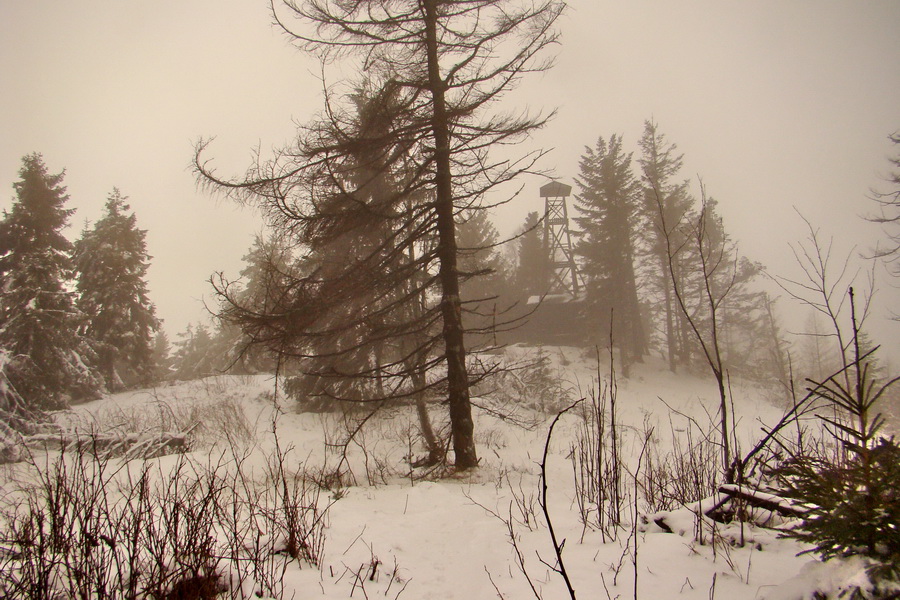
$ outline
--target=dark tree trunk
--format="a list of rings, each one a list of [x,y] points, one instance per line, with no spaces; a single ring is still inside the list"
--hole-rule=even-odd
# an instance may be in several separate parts
[[[444,450],[433,429],[425,400],[424,395],[420,393],[416,397],[416,407],[420,428],[428,453],[427,458],[423,461],[418,462],[413,466],[431,466],[441,463],[444,459]]]
[[[660,258],[662,269],[662,280],[664,295],[666,330],[667,356],[670,372],[676,372],[676,357],[675,350],[676,346],[672,296],[671,289],[671,276],[668,270],[667,258],[665,254],[660,254]]]
[[[449,131],[444,92],[445,84],[441,76],[438,58],[437,33],[438,14],[435,0],[424,0],[428,73],[428,86],[433,98],[432,128],[435,140],[436,195],[435,208],[437,217],[439,273],[442,293],[441,307],[443,322],[443,334],[447,367],[449,412],[456,466],[459,470],[476,467],[478,462],[474,440],[474,427],[471,411],[467,371],[465,362],[464,331],[462,322],[457,265],[457,253],[451,180]]]

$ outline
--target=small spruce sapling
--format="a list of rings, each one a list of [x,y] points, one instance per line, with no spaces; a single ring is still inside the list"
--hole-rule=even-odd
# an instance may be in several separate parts
[[[879,435],[885,419],[873,409],[875,404],[900,377],[880,382],[873,375],[873,354],[877,348],[864,353],[860,352],[860,337],[851,288],[850,295],[853,332],[852,342],[855,359],[846,367],[848,378],[841,372],[820,383],[815,382],[811,392],[837,409],[834,417],[821,416],[827,430],[843,450],[841,459],[800,455],[785,462],[776,472],[785,496],[808,507],[809,511],[799,526],[785,531],[785,535],[813,545],[807,552],[816,553],[826,560],[835,557],[864,556],[870,563],[870,577],[876,588],[900,581],[900,498],[896,483],[900,478],[900,449],[894,439]]]

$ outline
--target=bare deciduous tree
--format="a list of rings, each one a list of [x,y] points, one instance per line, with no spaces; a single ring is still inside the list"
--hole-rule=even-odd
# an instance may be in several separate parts
[[[672,283],[672,291],[680,312],[686,320],[704,358],[715,378],[719,395],[719,415],[723,470],[729,483],[736,477],[730,438],[731,430],[728,417],[727,366],[724,358],[721,334],[723,324],[723,309],[730,298],[739,293],[742,287],[759,272],[760,267],[739,255],[733,242],[729,239],[715,210],[716,202],[708,197],[701,181],[701,205],[699,213],[685,212],[675,221],[671,221],[661,193],[656,194],[661,235],[665,246],[666,261]],[[690,279],[676,275],[676,268],[684,268],[684,258],[687,262],[687,268],[694,277]]]
[[[894,170],[887,176],[888,190],[872,190],[870,196],[878,205],[878,213],[867,218],[871,221],[883,225],[889,241],[887,246],[877,246],[874,255],[884,259],[893,275],[900,276],[900,223],[900,150],[897,155],[889,159]],[[888,136],[891,142],[900,148],[900,130]]]
[[[810,221],[801,215],[808,232],[805,240],[792,246],[793,255],[802,275],[796,278],[776,277],[775,282],[792,298],[813,310],[814,315],[823,318],[827,324],[827,332],[814,331],[804,334],[834,340],[845,386],[850,387],[852,355],[852,335],[842,323],[846,316],[848,301],[847,291],[865,275],[867,282],[857,300],[858,325],[862,328],[868,316],[874,285],[874,275],[872,271],[864,272],[861,267],[854,266],[852,249],[843,259],[835,255],[834,239],[823,240],[819,229],[813,226]]]
[[[677,260],[670,265],[666,246],[680,245],[682,241],[672,238],[679,233],[676,228],[666,233],[661,214],[670,226],[682,220],[688,212],[693,201],[688,189],[688,183],[678,179],[684,156],[677,153],[677,146],[667,141],[654,121],[648,119],[645,123],[644,132],[640,141],[641,155],[639,160],[644,190],[642,206],[642,213],[646,223],[642,250],[650,256],[650,267],[649,288],[659,295],[662,315],[667,357],[670,370],[675,372],[679,354],[683,355],[681,330],[683,322],[672,294],[673,278],[681,279],[682,270]]]

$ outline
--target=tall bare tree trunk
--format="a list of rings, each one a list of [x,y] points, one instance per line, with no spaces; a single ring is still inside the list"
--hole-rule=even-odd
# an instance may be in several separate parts
[[[436,189],[435,210],[437,215],[439,274],[442,292],[441,306],[443,322],[443,334],[448,374],[448,390],[449,412],[456,466],[459,470],[476,467],[478,463],[474,441],[474,427],[471,410],[467,370],[465,361],[464,332],[461,313],[455,232],[454,211],[451,177],[449,131],[444,92],[446,85],[441,76],[438,57],[437,28],[438,17],[436,0],[422,0],[425,12],[426,44],[429,88],[433,98],[432,128],[435,142]]]

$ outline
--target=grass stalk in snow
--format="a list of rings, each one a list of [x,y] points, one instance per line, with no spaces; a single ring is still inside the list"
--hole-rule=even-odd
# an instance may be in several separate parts
[[[549,428],[545,441],[542,459],[540,465],[541,494],[540,505],[544,515],[556,558],[556,565],[551,565],[543,561],[550,569],[562,577],[565,583],[570,599],[575,600],[576,596],[563,559],[563,552],[566,540],[559,541],[556,535],[548,507],[547,496],[548,491],[547,476],[547,458],[554,428],[563,415],[580,404],[584,400],[581,399],[559,412],[554,418]]]

